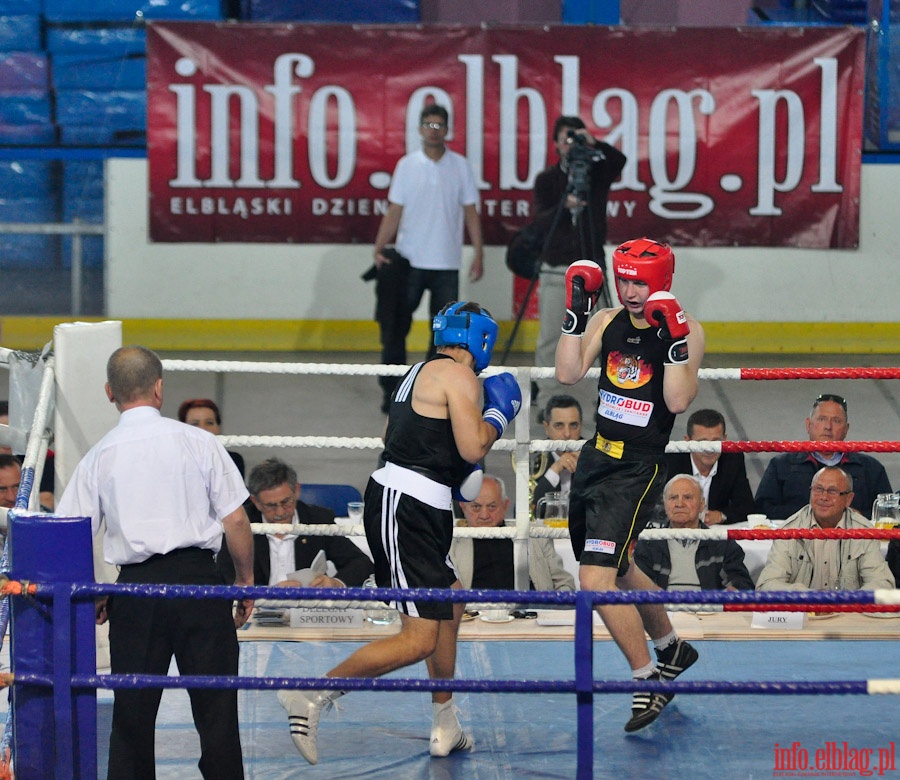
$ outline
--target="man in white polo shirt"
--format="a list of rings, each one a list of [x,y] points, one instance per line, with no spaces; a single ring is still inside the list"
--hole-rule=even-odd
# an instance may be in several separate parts
[[[422,108],[419,125],[422,148],[401,158],[394,171],[388,195],[389,205],[377,232],[374,249],[378,302],[377,318],[381,329],[382,363],[406,365],[406,341],[413,313],[419,304],[425,291],[429,291],[429,308],[432,318],[449,302],[459,300],[459,271],[462,264],[463,230],[464,224],[475,252],[469,271],[469,279],[476,282],[483,276],[483,254],[481,225],[477,209],[479,198],[472,171],[465,157],[447,148],[445,142],[449,129],[449,114],[443,106],[431,103]],[[382,377],[380,383],[384,393],[382,408],[384,413],[400,377]],[[395,248],[386,247],[396,237]],[[427,356],[435,354],[432,344]],[[397,287],[406,287],[404,296]]]

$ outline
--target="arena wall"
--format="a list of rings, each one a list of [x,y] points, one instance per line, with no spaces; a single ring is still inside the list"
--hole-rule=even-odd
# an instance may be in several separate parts
[[[112,159],[107,162],[106,300],[108,317],[123,320],[126,342],[138,341],[171,350],[378,351],[378,330],[373,320],[374,286],[359,279],[371,262],[371,245],[197,244],[152,244],[147,239],[147,161],[140,159]],[[888,164],[863,165],[860,243],[859,250],[823,250],[739,248],[678,248],[674,291],[687,309],[706,326],[709,352],[809,352],[894,353],[900,344],[900,325],[896,321],[896,249],[900,244],[900,222],[896,215],[896,194],[900,189],[900,166]],[[512,304],[513,278],[504,265],[503,247],[487,247],[484,279],[477,283],[462,282],[461,296],[482,302],[502,321],[501,340],[511,331],[515,314]],[[20,318],[3,324],[4,345],[26,348],[30,332],[52,331],[45,318]],[[529,352],[536,334],[536,322],[525,321],[513,348]],[[423,307],[418,310],[413,338],[426,337],[427,317]]]

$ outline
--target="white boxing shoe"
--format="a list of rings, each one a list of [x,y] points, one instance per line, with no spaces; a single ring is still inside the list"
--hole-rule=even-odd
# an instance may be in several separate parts
[[[472,750],[474,746],[474,738],[462,730],[458,719],[456,707],[448,702],[448,706],[434,705],[434,718],[430,741],[430,754],[434,757],[447,757],[451,752],[463,750]]]
[[[318,759],[317,740],[317,733],[320,716],[324,710],[330,709],[334,700],[344,694],[340,690],[280,690],[277,696],[279,701],[288,713],[291,737],[298,751],[311,764],[316,764]]]

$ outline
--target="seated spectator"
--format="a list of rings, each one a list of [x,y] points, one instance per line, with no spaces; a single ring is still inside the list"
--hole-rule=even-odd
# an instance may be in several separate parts
[[[744,562],[744,552],[738,543],[732,540],[693,539],[678,539],[646,541],[639,539],[635,548],[634,561],[654,583],[662,589],[675,590],[753,590],[754,586]],[[664,527],[679,528],[707,528],[701,519],[705,506],[701,484],[697,478],[688,474],[678,474],[668,481],[664,490],[664,505],[667,521]]]
[[[784,519],[796,513],[807,503],[813,475],[824,466],[839,466],[850,475],[855,486],[852,507],[866,518],[870,518],[873,504],[878,494],[893,492],[884,468],[874,457],[860,453],[835,453],[827,449],[828,442],[845,440],[849,429],[847,402],[843,397],[831,394],[823,394],[816,397],[810,417],[805,420],[809,440],[823,443],[823,450],[812,453],[786,453],[775,456],[767,466],[756,492],[755,498],[759,511],[766,513],[770,518]]]
[[[454,537],[449,555],[456,568],[463,589],[514,589],[513,541],[509,539],[478,539]],[[528,563],[531,586],[534,590],[575,591],[574,576],[566,571],[561,558],[555,550],[552,539],[532,537],[529,541]],[[470,527],[502,527],[510,504],[503,481],[498,477],[485,473],[479,495],[472,502],[459,502],[465,517],[464,524]]]
[[[0,425],[9,426],[9,402],[6,400],[0,400]],[[0,446],[0,454],[12,454],[12,447],[7,444],[5,438],[4,441]]]
[[[550,397],[541,413],[541,420],[548,440],[577,441],[581,439],[583,418],[581,405],[572,395],[558,394]],[[551,457],[546,468],[537,476],[533,499],[533,505],[548,492],[560,492],[567,496],[571,485],[571,479],[578,461],[579,451],[562,451],[548,453]]]
[[[11,454],[1,453],[0,458],[0,507],[10,510],[14,508],[19,489],[21,477],[21,469],[18,459]],[[0,530],[0,554],[2,554],[6,539],[6,528]]]
[[[52,512],[55,506],[55,459],[53,451],[48,449],[45,460],[39,486],[39,494],[40,510],[47,512]],[[0,399],[0,425],[9,426],[9,401]],[[0,454],[8,455],[13,454],[11,446],[0,446]],[[20,467],[24,460],[24,455],[16,453],[15,457]]]
[[[197,398],[184,401],[179,407],[177,417],[179,421],[206,430],[215,435],[221,435],[221,416],[220,411],[216,403],[210,399]],[[241,454],[227,450],[238,469],[242,478],[245,479],[245,463]]]
[[[319,575],[310,583],[310,587],[359,587],[374,570],[374,565],[365,553],[345,536],[300,536],[285,534],[254,534],[254,578],[257,585],[300,587],[300,582],[287,579],[287,574],[309,567],[320,550],[325,552],[332,574]],[[252,469],[247,483],[252,505],[247,507],[250,523],[305,524],[333,524],[335,515],[330,509],[306,504],[299,499],[301,490],[295,469],[277,458],[270,458]],[[233,565],[224,544],[218,558],[218,566],[225,582],[233,582]]]
[[[743,453],[692,452],[688,453],[667,453],[665,457],[669,474],[693,474],[701,484],[707,511],[702,521],[707,526],[745,522],[749,514],[757,511],[748,479]],[[721,413],[712,409],[700,409],[691,414],[688,419],[686,441],[722,442],[727,439],[725,419]]]
[[[886,561],[893,575],[896,582],[900,582],[900,540],[896,539],[892,539],[889,543],[886,557]]]
[[[757,583],[757,590],[842,590],[894,588],[895,581],[882,554],[878,540],[844,539],[795,539],[785,540],[775,539]],[[790,517],[783,528],[872,528],[871,523],[851,508],[853,497],[853,478],[841,468],[829,465],[819,470],[813,478],[808,505]]]

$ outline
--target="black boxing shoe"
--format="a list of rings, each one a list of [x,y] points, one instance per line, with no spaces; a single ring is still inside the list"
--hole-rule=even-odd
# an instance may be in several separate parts
[[[693,646],[684,640],[678,639],[661,650],[656,649],[657,661],[657,666],[661,680],[672,681],[689,668],[698,660],[699,654]],[[675,694],[666,694],[667,702],[672,700]]]
[[[637,691],[633,694],[632,711],[632,717],[625,725],[624,730],[629,733],[634,732],[646,727],[656,720],[673,696],[653,691]],[[661,677],[659,672],[654,672],[648,679],[652,681],[659,681]]]

